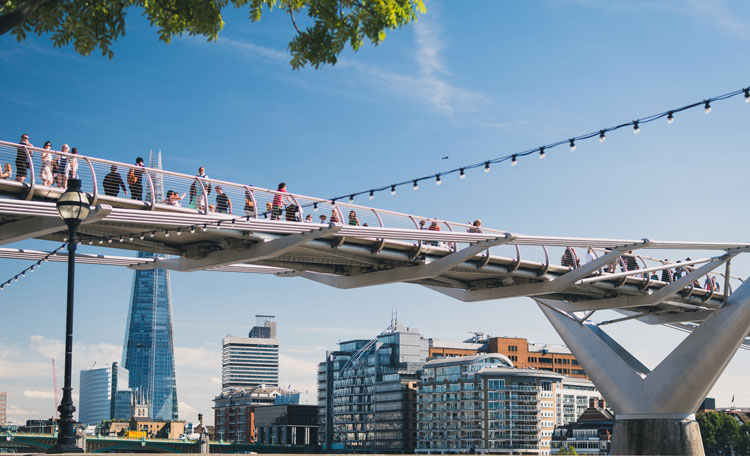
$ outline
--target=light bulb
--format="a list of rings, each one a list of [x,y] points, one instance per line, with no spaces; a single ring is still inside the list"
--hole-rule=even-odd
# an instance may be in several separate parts
[[[150,237],[153,238],[155,237],[155,231],[153,231],[150,233]]]
[[[107,242],[111,244],[112,242],[112,238],[107,238]]]
[[[318,207],[317,203],[313,203],[313,208],[314,212],[317,212],[318,211]]]
[[[669,112],[668,113],[667,120],[668,124],[672,124],[674,123],[674,119],[673,112],[671,111]]]
[[[442,181],[441,180],[440,174],[437,174],[436,177],[436,185],[441,185]]]
[[[539,148],[539,157],[540,159],[544,159],[546,155],[545,150],[545,149],[543,146]]]
[[[31,271],[29,272],[34,272],[34,266],[31,266],[29,270]]]
[[[711,112],[710,100],[706,100],[704,104],[704,109],[706,114],[710,114]]]
[[[100,245],[103,244],[103,238],[102,240],[100,237],[99,242]]]
[[[178,237],[179,236],[182,234],[181,229],[182,228],[178,228],[176,233]]]
[[[349,203],[353,203],[354,201],[354,196],[352,195],[350,195],[349,199]]]
[[[139,239],[142,240],[144,239],[144,235],[142,232],[139,236]]]
[[[640,130],[639,123],[638,121],[634,121],[633,128],[633,133],[635,134],[639,134]]]
[[[336,199],[332,199],[331,202],[331,206],[334,207],[335,207],[336,203]]]
[[[191,226],[190,229],[190,233],[193,234],[195,233],[195,226]]]
[[[207,224],[203,224],[202,228],[201,228],[203,232],[206,232],[207,230]]]
[[[369,198],[371,201],[374,197],[374,190],[370,190],[369,197]]]
[[[414,180],[413,183],[413,190],[417,191],[419,187],[418,185],[418,181],[416,180]]]
[[[484,171],[485,173],[489,173],[490,171],[490,163],[488,160],[486,163],[485,161],[485,166]]]
[[[570,149],[571,151],[575,151],[576,149],[575,140],[571,138],[569,141]]]
[[[745,88],[747,89],[743,89],[744,93],[745,102],[748,103],[750,103],[750,88]]]
[[[511,164],[512,166],[516,166],[517,164],[517,156],[514,154],[512,157]]]
[[[599,139],[600,142],[604,142],[606,139],[605,132],[604,130],[600,130]]]
[[[393,185],[391,187],[391,195],[395,195],[396,193],[396,187],[397,186]]]
[[[124,242],[124,239],[122,235],[121,235],[119,239],[120,244],[121,243]]]
[[[88,245],[92,245],[93,244],[93,240],[94,239],[90,238],[88,243],[90,244]]]
[[[465,176],[464,168],[461,168],[460,171],[460,176],[459,174],[460,179],[465,179],[466,175]]]
[[[133,234],[129,235],[129,240],[131,243],[134,239],[134,236],[132,235]]]
[[[170,235],[169,230],[166,230],[165,233],[165,237],[167,237],[167,239]]]

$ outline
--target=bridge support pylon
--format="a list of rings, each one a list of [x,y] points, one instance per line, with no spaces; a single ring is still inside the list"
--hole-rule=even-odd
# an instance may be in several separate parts
[[[679,455],[704,456],[704,451],[699,428],[695,418],[696,411],[743,341],[750,327],[750,281],[745,283],[731,295],[723,306],[717,309],[681,343],[652,371],[645,366],[597,326],[579,319],[561,310],[568,303],[542,298],[535,298],[542,311],[613,409],[616,416],[612,439],[611,455]]]

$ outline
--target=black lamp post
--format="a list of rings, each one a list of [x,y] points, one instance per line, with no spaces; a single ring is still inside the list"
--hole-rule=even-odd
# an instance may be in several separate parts
[[[81,191],[81,181],[77,179],[70,179],[66,190],[59,198],[57,204],[58,211],[68,227],[68,271],[65,358],[65,372],[62,402],[58,408],[60,414],[58,440],[57,444],[49,449],[46,453],[80,453],[84,450],[76,446],[73,415],[76,410],[72,399],[72,388],[71,384],[72,366],[73,319],[74,299],[75,257],[76,243],[76,231],[82,220],[89,216],[90,206],[87,195]]]

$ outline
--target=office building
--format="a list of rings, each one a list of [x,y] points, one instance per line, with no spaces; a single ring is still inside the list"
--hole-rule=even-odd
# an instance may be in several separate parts
[[[261,385],[275,387],[279,385],[278,374],[279,342],[276,336],[276,322],[274,316],[266,315],[256,315],[256,325],[250,331],[248,337],[234,337],[229,335],[223,339],[222,366],[222,388],[226,390],[233,388],[248,388]]]
[[[129,387],[140,392],[151,407],[149,416],[154,419],[169,421],[178,419],[178,413],[174,358],[172,303],[169,271],[162,269],[134,270],[134,276],[123,351],[123,366],[129,370]],[[160,175],[153,175],[155,197],[158,202],[163,199],[163,187]],[[156,157],[151,153],[149,166],[161,169],[161,152]],[[138,252],[137,258],[152,259],[160,255],[147,252]],[[150,199],[150,187],[147,191],[146,199]]]
[[[339,342],[339,350],[327,353],[326,360],[318,365],[319,440],[325,451],[396,453],[411,453],[414,449],[416,440],[416,389],[417,373],[428,357],[429,341],[421,336],[416,328],[408,328],[394,319],[389,327],[373,339],[358,339]]]
[[[0,426],[5,426],[7,423],[7,417],[6,413],[7,407],[7,393],[5,392],[0,392]]]
[[[255,426],[257,430],[257,444],[275,444],[305,446],[317,445],[317,405],[282,404],[255,408]]]
[[[255,443],[257,439],[255,420],[255,408],[283,404],[299,404],[299,393],[286,391],[276,387],[268,387],[256,386],[249,388],[231,388],[224,391],[213,399],[215,415],[215,437],[220,440],[236,442]]]
[[[431,360],[424,365],[418,385],[417,398],[417,454],[471,453],[514,454],[531,454],[548,455],[551,451],[551,439],[556,423],[557,398],[565,398],[565,392],[586,388],[594,389],[592,383],[584,379],[571,379],[575,382],[565,387],[566,378],[558,373],[534,369],[515,368],[508,356],[494,353],[482,353],[475,355]]]
[[[584,379],[568,377],[564,377],[559,388],[556,391],[556,409],[555,413],[556,417],[556,423],[564,425],[576,421],[588,407],[591,400],[601,400],[601,395],[591,381]]]
[[[506,355],[518,368],[531,368],[555,372],[569,377],[589,379],[585,372],[574,356],[566,346],[562,345],[530,343],[526,338],[501,337],[493,337],[488,339],[488,352]]]
[[[115,412],[118,407],[118,398],[121,402],[125,399],[122,394],[130,394],[131,390],[121,391],[118,396],[118,388],[121,384],[126,387],[128,383],[128,371],[115,363],[111,365],[107,365],[80,370],[80,376],[78,414],[78,421],[91,425],[97,425],[103,421],[115,418]]]

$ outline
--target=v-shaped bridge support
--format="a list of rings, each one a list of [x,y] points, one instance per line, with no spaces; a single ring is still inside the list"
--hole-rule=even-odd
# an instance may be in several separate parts
[[[725,305],[715,311],[651,372],[598,327],[578,320],[563,311],[567,303],[541,298],[535,298],[541,309],[614,410],[617,418],[613,435],[612,454],[680,454],[703,455],[703,448],[694,413],[719,377],[748,333],[750,326],[750,285],[746,282],[731,295]]]

